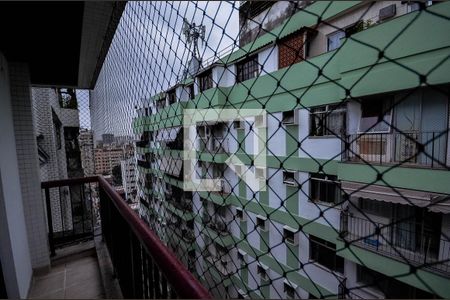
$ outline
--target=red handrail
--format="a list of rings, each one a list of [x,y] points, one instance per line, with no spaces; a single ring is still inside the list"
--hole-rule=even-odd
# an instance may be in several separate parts
[[[200,299],[211,299],[212,297],[206,289],[180,261],[170,249],[163,244],[159,238],[148,226],[144,221],[140,219],[132,209],[125,203],[123,199],[111,185],[101,176],[93,176],[91,177],[77,178],[43,182],[42,181],[41,188],[49,188],[61,186],[68,186],[92,182],[98,182],[100,186],[110,198],[121,215],[128,224],[136,236],[148,252],[149,255],[153,257],[161,272],[181,298]]]

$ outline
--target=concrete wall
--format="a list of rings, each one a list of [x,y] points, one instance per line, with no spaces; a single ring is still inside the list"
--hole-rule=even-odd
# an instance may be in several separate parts
[[[45,218],[45,209],[40,184],[40,178],[37,146],[35,133],[33,125],[33,113],[29,73],[27,65],[20,63],[9,63],[11,93],[15,138],[16,136],[16,147],[25,218],[27,228],[30,251],[33,269],[48,269],[50,264],[47,235],[47,224]]]
[[[25,221],[24,206],[19,171],[19,166],[16,143],[16,138],[14,133],[13,110],[11,103],[11,90],[20,91],[18,86],[14,85],[10,89],[10,74],[8,71],[8,64],[0,52],[0,127],[3,131],[0,135],[1,152],[0,159],[0,255],[5,282],[6,287],[9,298],[26,298],[28,293],[31,282],[32,270],[32,259],[30,253],[30,248],[28,238],[27,227]]]

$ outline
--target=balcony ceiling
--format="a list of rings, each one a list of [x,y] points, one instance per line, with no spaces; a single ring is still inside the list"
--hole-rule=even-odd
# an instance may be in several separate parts
[[[27,62],[30,69],[31,82],[33,85],[87,88],[93,88],[97,78],[126,2],[87,2],[0,2],[0,50],[6,57],[8,61]]]

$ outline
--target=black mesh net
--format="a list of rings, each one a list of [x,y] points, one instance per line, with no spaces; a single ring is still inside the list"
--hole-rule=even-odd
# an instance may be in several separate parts
[[[72,145],[80,150],[66,160],[76,176],[101,174],[109,177],[140,216],[216,298],[421,298],[450,297],[450,277],[449,120],[448,92],[450,5],[433,1],[329,2],[323,1],[273,2],[267,1],[207,2],[127,2],[94,90],[59,89],[59,102],[64,111],[80,113],[75,123],[56,112],[56,126],[79,128],[79,140],[72,139],[70,129],[64,131],[66,154]]]

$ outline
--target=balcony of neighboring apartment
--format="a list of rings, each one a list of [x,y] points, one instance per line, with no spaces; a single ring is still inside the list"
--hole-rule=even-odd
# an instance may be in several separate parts
[[[227,276],[233,272],[232,265],[233,265],[229,251],[226,247],[221,246],[218,242],[209,242],[207,246],[202,253],[204,258],[209,264],[213,266],[219,271],[222,276]]]
[[[176,208],[183,211],[184,212],[193,212],[193,197],[192,192],[186,191],[185,191],[181,188],[174,186],[169,183],[165,183],[165,198],[167,202],[171,204]]]
[[[224,154],[229,153],[229,143],[227,134],[228,128],[227,123],[223,122],[213,124],[209,124],[197,126],[197,134],[199,138],[199,151],[208,153],[214,156],[220,154]]]
[[[425,270],[446,276],[450,276],[450,262],[448,258],[450,254],[450,232],[448,224],[450,224],[449,206],[418,206],[419,202],[413,198],[406,199],[406,194],[404,201],[400,203],[389,202],[378,200],[374,197],[370,198],[356,197],[351,199],[348,208],[341,213],[341,237],[353,245],[375,252],[380,255],[395,259],[409,265],[419,266]]]
[[[146,154],[138,156],[137,160],[137,164],[138,166],[146,169],[150,169],[151,167],[151,155],[150,153],[146,153]]]
[[[229,205],[219,205],[214,203],[210,203],[205,200],[204,203],[204,208],[202,217],[202,221],[205,226],[217,233],[220,237],[228,236],[232,233],[230,233],[229,225],[232,219],[230,210]]]
[[[441,169],[449,168],[449,148],[448,143],[449,139],[448,100],[445,94],[447,87],[438,88],[423,88],[401,93],[362,98],[358,101],[351,101],[348,106],[349,116],[349,133],[344,143],[346,147],[344,160],[348,162],[377,165]]]

